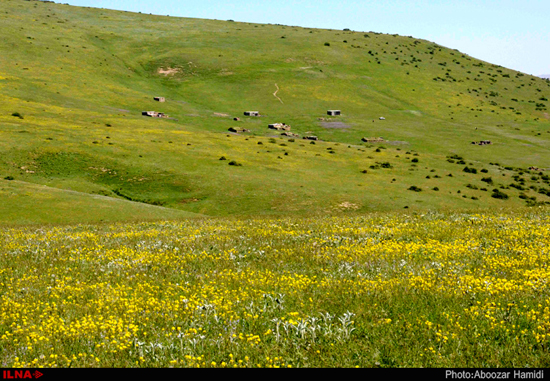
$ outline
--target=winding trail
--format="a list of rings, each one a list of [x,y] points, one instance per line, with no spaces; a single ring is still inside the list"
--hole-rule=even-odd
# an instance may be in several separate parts
[[[272,94],[282,103],[284,102],[276,95],[279,90],[279,88],[277,84],[275,84],[276,89],[278,89]]]

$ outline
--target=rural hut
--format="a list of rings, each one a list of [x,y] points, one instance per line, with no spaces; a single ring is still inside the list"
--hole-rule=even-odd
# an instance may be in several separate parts
[[[154,101],[155,100],[159,102],[165,102],[165,98],[163,97],[154,97]]]
[[[290,131],[291,127],[290,125],[286,125],[285,123],[274,123],[268,125],[268,128],[271,129],[279,130]]]
[[[329,110],[328,109],[327,114],[332,116],[341,115],[341,111],[339,110]]]
[[[160,118],[167,117],[167,115],[161,112],[151,111],[142,111],[142,115],[150,117],[158,117]]]

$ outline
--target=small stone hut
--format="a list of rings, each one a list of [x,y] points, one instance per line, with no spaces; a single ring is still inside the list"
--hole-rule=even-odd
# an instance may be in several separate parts
[[[151,111],[142,111],[142,115],[150,117],[157,117],[161,118],[163,117],[167,117],[167,115],[161,112]]]
[[[290,125],[286,125],[285,123],[274,123],[268,125],[268,128],[271,129],[279,130],[290,131],[291,127]]]
[[[299,135],[291,132],[284,132],[280,134],[283,136],[292,137],[299,137]]]
[[[379,137],[364,137],[361,139],[363,142],[374,143],[385,142],[385,140],[383,138]]]

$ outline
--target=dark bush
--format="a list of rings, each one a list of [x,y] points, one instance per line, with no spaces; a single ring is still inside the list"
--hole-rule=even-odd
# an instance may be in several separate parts
[[[417,192],[420,192],[422,189],[418,187],[413,185],[414,186],[412,186],[407,189],[413,191]]]
[[[493,193],[492,193],[491,197],[498,199],[508,199],[509,197],[508,195],[503,192],[502,192],[498,189],[493,189]]]
[[[455,154],[454,155],[448,156],[448,158],[453,159],[459,160],[463,160],[463,158],[462,157]]]

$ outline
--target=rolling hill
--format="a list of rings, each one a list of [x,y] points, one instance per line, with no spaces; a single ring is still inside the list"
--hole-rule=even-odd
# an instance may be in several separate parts
[[[398,210],[473,209],[542,206],[550,204],[550,117],[548,109],[550,81],[476,59],[451,48],[409,36],[389,35],[370,31],[330,30],[162,16],[79,7],[40,1],[1,0],[0,23],[0,193],[3,197],[1,222],[39,222],[66,222],[187,217],[191,215],[228,216],[332,213]],[[267,128],[273,123],[285,123],[296,136],[283,136],[284,131]],[[143,116],[144,110],[165,113],[165,118]],[[341,116],[326,115],[332,109],[341,110]],[[244,111],[259,111],[260,116],[245,116]],[[78,208],[67,200],[78,195]]]

